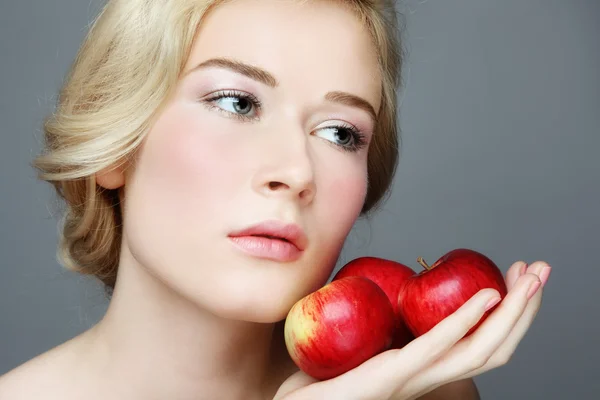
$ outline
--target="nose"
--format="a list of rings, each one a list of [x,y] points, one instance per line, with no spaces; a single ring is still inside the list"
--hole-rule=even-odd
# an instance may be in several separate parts
[[[289,130],[285,132],[280,131],[265,136],[266,145],[262,147],[260,165],[253,179],[254,190],[267,197],[285,197],[304,205],[311,203],[316,193],[314,166],[308,145],[308,135],[298,128],[293,132]]]

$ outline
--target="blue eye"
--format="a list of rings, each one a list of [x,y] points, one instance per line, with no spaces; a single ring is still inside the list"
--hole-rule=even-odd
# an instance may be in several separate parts
[[[333,143],[337,146],[346,151],[355,152],[363,148],[367,143],[365,136],[356,128],[350,125],[343,124],[341,125],[328,126],[315,130],[315,134]],[[318,133],[322,132],[326,135],[318,135]]]
[[[253,104],[248,100],[244,98],[236,97],[224,97],[217,100],[214,100],[215,104],[220,104],[221,107],[227,111],[245,115],[250,113],[253,109]]]
[[[214,93],[210,98],[203,100],[209,105],[238,118],[248,120],[257,118],[256,113],[261,109],[261,103],[256,97],[250,94],[231,90]]]

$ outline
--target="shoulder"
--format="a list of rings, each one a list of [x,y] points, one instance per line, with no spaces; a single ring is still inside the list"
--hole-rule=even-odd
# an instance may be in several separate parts
[[[452,382],[439,387],[432,391],[422,396],[417,400],[480,400],[479,392],[473,380],[471,379],[465,379],[453,382]]]
[[[0,377],[0,399],[5,400],[36,400],[40,399],[49,400],[65,400],[87,397],[77,392],[81,386],[72,383],[78,381],[77,364],[74,350],[78,345],[73,339],[35,357],[16,367]]]
[[[20,399],[25,400],[47,398],[55,399],[52,396],[52,391],[48,391],[56,370],[49,365],[53,364],[52,359],[47,352],[22,364],[0,377],[0,399]]]

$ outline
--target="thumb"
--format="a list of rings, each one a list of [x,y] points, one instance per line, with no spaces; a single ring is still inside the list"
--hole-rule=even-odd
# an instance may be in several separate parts
[[[286,396],[299,389],[303,388],[319,381],[313,378],[301,371],[298,371],[289,377],[280,387],[275,395],[273,400],[282,400]]]

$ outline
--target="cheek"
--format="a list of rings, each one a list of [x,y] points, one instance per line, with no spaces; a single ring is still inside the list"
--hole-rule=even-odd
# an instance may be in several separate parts
[[[331,266],[335,263],[348,234],[359,216],[362,209],[367,189],[367,182],[366,167],[363,168],[361,161],[350,163],[341,163],[345,168],[334,169],[330,168],[328,176],[323,178],[318,188],[317,201],[312,227],[316,230],[319,246],[316,252],[327,258],[323,264]],[[332,169],[340,172],[331,173]],[[320,271],[324,273],[328,271]]]
[[[347,168],[327,168],[327,174],[321,173],[321,178],[318,184],[316,200],[313,208],[314,214],[310,216],[311,223],[310,227],[315,246],[307,257],[312,268],[306,267],[297,269],[293,282],[302,282],[290,290],[292,294],[290,298],[292,302],[318,289],[326,282],[334,268],[347,237],[358,217],[362,208],[367,189],[366,178],[366,170],[359,161],[348,163],[347,160],[336,167],[344,166]],[[335,173],[331,171],[340,171]]]
[[[330,177],[325,187],[322,200],[327,208],[326,212],[330,217],[326,219],[337,224],[344,231],[349,230],[359,215],[365,199],[367,190],[367,169],[360,164],[344,169],[340,169],[340,173]]]
[[[184,222],[210,209],[228,195],[235,182],[236,165],[231,159],[235,152],[227,141],[226,135],[219,135],[224,128],[215,117],[200,118],[192,113],[175,109],[159,120],[149,134],[141,153],[135,179],[136,189],[144,195],[149,208],[158,212],[179,214],[175,221]]]

